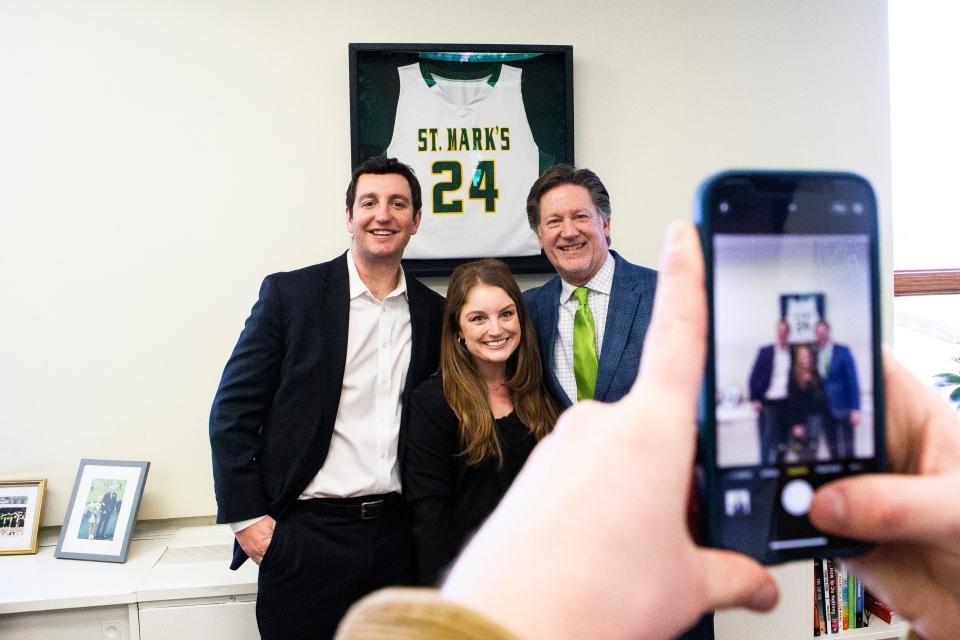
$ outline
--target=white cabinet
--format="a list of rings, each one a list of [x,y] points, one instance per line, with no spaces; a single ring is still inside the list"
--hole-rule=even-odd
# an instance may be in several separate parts
[[[259,640],[255,615],[255,595],[251,596],[203,599],[189,602],[177,601],[158,603],[139,603],[139,614],[140,640],[167,640],[174,638],[181,640],[209,640],[213,638],[229,638],[233,640]]]
[[[241,640],[258,638],[255,614],[257,566],[249,561],[237,571],[229,571],[233,535],[226,526],[185,528],[153,539],[133,540],[127,562],[122,564],[56,559],[53,545],[43,546],[37,555],[0,557],[0,635],[6,640],[153,640],[173,638],[180,640],[222,638]]]
[[[0,615],[0,635],[6,640],[132,640],[130,619],[131,609],[136,616],[136,605],[119,605],[115,606],[29,612]]]

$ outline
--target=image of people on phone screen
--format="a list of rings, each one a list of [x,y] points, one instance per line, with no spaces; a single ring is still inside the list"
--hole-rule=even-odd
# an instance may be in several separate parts
[[[743,235],[718,233],[714,238],[714,297],[716,401],[716,462],[727,522],[722,535],[740,549],[755,539],[757,556],[770,549],[813,547],[829,543],[810,523],[806,510],[814,490],[826,482],[864,469],[875,453],[872,376],[872,333],[869,278],[869,240],[865,234],[797,234]]]
[[[716,236],[715,296],[717,401],[717,467],[764,467],[846,461],[873,457],[872,389],[868,385],[871,362],[871,318],[862,311],[869,307],[867,239],[848,235]],[[841,342],[833,339],[834,332],[843,337]]]

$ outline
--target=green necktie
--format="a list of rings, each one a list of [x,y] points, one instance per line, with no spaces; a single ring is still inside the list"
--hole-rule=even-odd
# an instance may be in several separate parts
[[[574,295],[579,303],[574,320],[573,343],[574,372],[577,385],[577,400],[594,399],[598,368],[598,363],[596,351],[594,318],[587,303],[588,289],[584,287],[574,289]]]

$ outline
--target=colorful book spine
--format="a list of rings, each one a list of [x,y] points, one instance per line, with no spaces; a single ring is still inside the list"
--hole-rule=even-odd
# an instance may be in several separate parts
[[[842,610],[841,613],[841,621],[842,629],[847,630],[849,627],[849,593],[848,589],[849,575],[845,566],[840,564],[840,572],[841,578],[839,584],[839,588],[841,595],[840,601]]]
[[[826,624],[825,601],[824,594],[823,571],[823,564],[821,560],[815,558],[814,565],[815,597],[816,597],[817,607],[816,625],[819,630],[818,635],[826,635],[827,631]]]
[[[849,628],[857,628],[856,621],[856,585],[857,577],[848,573],[848,587],[847,591],[848,603],[848,608]]]
[[[821,560],[823,579],[823,584],[825,607],[825,622],[826,632],[829,633],[832,627],[831,604],[829,585],[829,573],[828,560],[826,559]]]
[[[889,607],[880,601],[877,600],[867,591],[864,598],[865,606],[865,610],[868,609],[879,618],[890,624],[892,620],[892,615]]]
[[[829,559],[827,561],[827,580],[830,603],[831,633],[838,633],[840,630],[840,609],[838,599],[840,592],[837,587],[837,574],[835,565],[833,561]]]
[[[813,596],[813,617],[812,615],[813,623],[813,636],[820,636],[819,611],[817,599],[816,589],[814,589]]]
[[[857,577],[855,588],[855,613],[856,627],[861,628],[865,626],[863,606],[863,582]]]

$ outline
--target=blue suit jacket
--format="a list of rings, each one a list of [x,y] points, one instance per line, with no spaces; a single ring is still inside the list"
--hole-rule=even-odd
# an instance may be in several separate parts
[[[656,271],[629,263],[615,252],[611,252],[615,260],[615,270],[600,355],[595,399],[607,402],[619,400],[629,391],[637,375],[644,338],[651,318],[657,276]],[[560,277],[556,276],[543,285],[524,292],[524,297],[536,329],[546,385],[563,409],[574,403],[562,389],[554,369],[554,350],[557,337],[561,284]]]
[[[843,345],[834,343],[827,374],[823,382],[831,413],[836,418],[846,418],[853,411],[860,410],[860,391],[854,358],[849,348]]]
[[[768,345],[761,348],[758,353],[749,377],[750,401],[762,401],[770,385],[773,370],[774,352],[774,345]]]

